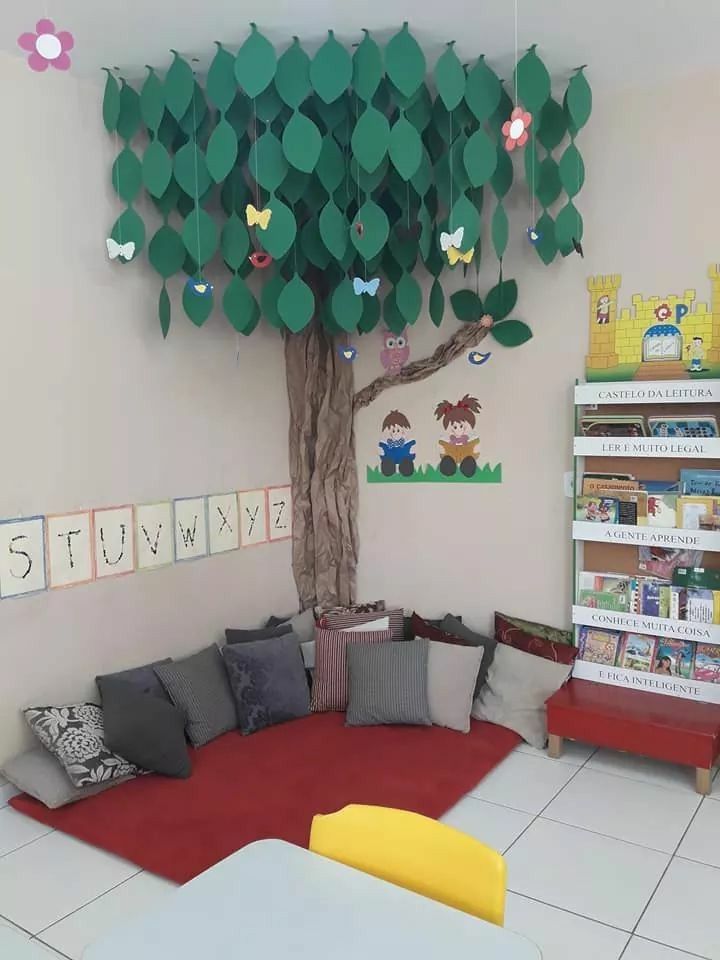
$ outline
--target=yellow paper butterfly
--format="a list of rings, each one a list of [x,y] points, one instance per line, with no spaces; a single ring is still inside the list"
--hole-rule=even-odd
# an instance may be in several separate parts
[[[463,253],[455,248],[451,246],[447,251],[448,261],[451,266],[454,266],[457,262],[461,261],[469,265],[474,255],[474,248],[470,248],[467,252]]]
[[[265,230],[267,229],[272,215],[272,211],[269,207],[262,211],[258,211],[252,204],[248,204],[246,208],[246,216],[248,225],[251,226],[257,225],[260,229]]]

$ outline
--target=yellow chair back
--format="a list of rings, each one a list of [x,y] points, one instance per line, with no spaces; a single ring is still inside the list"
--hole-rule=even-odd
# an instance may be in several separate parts
[[[369,805],[349,805],[336,813],[315,816],[312,822],[309,849],[314,852],[498,925],[503,926],[506,888],[506,864],[501,854],[456,829],[413,812]]]

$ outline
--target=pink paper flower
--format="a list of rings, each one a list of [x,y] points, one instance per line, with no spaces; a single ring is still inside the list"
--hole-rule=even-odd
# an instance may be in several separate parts
[[[520,107],[516,107],[512,112],[509,120],[504,123],[502,127],[502,133],[505,137],[505,147],[507,151],[511,151],[517,146],[521,147],[527,142],[528,136],[527,128],[532,124],[532,115],[525,111]]]
[[[67,51],[73,49],[74,41],[72,34],[67,31],[56,31],[54,23],[48,19],[42,19],[37,22],[35,33],[23,33],[18,39],[18,43],[21,48],[29,53],[28,62],[29,67],[36,72],[44,72],[50,65],[59,70],[66,70],[70,69],[71,61]]]

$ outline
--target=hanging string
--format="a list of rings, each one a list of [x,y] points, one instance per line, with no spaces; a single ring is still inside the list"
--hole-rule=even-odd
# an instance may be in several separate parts
[[[194,84],[192,102],[193,110],[193,130],[195,197],[195,210],[197,245],[197,278],[200,279],[202,274],[200,261],[201,257],[200,242],[199,191],[198,155],[197,132],[196,97],[196,87]]]
[[[115,189],[119,199],[122,201],[120,190],[120,165],[118,162],[119,141],[117,129],[114,132],[114,143],[116,155],[115,166]],[[122,233],[122,215],[118,220],[119,225],[118,230],[119,243],[122,247],[123,242]]]
[[[257,209],[260,209],[258,176],[259,164],[259,153],[258,144],[257,121],[256,98],[253,98],[253,131],[255,151],[255,204]]]
[[[519,59],[518,28],[518,0],[514,0],[514,40],[515,62],[514,80],[515,102],[516,108],[519,104],[518,95],[518,63]]]
[[[452,219],[453,213],[453,147],[452,124],[452,112],[448,112],[449,122],[449,137],[450,141],[449,160],[449,184],[450,204],[449,221],[448,225],[450,234],[453,232],[453,223]]]

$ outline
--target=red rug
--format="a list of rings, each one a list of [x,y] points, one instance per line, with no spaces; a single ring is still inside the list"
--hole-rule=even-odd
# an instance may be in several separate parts
[[[124,858],[153,873],[183,884],[251,841],[275,837],[306,847],[313,815],[336,811],[350,803],[374,804],[412,810],[434,818],[440,817],[502,760],[520,741],[516,734],[497,726],[474,721],[467,736],[441,727],[345,727],[343,713],[316,714],[244,737],[233,731],[193,753],[193,775],[187,780],[173,780],[154,775],[138,778],[102,794],[54,811],[24,794],[9,800],[15,809],[43,823]]]

